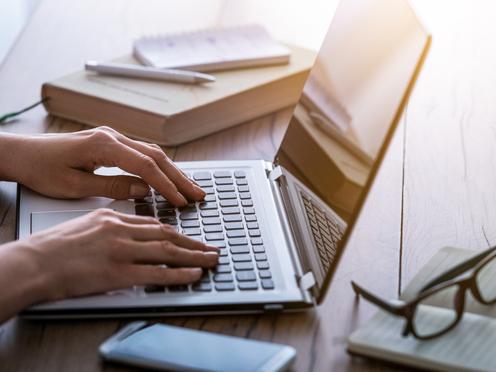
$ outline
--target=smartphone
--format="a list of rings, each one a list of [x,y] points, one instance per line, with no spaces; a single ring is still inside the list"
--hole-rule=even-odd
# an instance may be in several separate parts
[[[100,354],[105,360],[158,370],[205,371],[283,371],[294,361],[296,355],[295,349],[289,346],[222,335],[206,332],[159,324],[149,325],[145,322],[134,322],[125,327],[102,344],[99,350]]]

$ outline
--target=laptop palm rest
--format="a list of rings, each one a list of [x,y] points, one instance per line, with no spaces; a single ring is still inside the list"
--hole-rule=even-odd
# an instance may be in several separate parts
[[[61,211],[39,212],[31,212],[31,234],[50,228],[56,225],[67,221],[81,216],[87,214],[93,210],[74,210],[72,211]]]

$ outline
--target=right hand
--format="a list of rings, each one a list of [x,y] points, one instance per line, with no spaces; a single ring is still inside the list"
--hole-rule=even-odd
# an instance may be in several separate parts
[[[155,284],[160,285],[175,285],[191,283],[199,280],[202,275],[202,268],[211,268],[217,265],[218,257],[218,249],[180,234],[170,226],[162,224],[153,218],[122,214],[108,209],[101,209],[33,235],[26,240],[17,242],[29,252],[28,257],[32,257],[43,284],[38,302],[92,294],[139,285]]]

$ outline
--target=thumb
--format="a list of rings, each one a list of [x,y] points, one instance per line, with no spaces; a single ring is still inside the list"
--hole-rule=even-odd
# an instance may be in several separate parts
[[[101,196],[116,199],[121,199],[140,198],[146,196],[149,191],[149,186],[141,179],[137,177],[120,175],[121,176],[103,176],[87,173],[85,173],[82,180],[85,196]]]

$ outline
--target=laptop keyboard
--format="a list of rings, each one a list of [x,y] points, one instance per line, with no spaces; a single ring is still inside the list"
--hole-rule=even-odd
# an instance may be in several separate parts
[[[274,282],[258,222],[254,203],[250,191],[250,186],[244,171],[217,170],[219,171],[200,171],[188,174],[207,194],[204,201],[192,203],[182,208],[176,208],[154,189],[146,198],[135,200],[135,211],[137,215],[156,217],[163,223],[175,226],[176,230],[194,239],[200,240],[220,248],[219,264],[214,270],[205,270],[200,281],[191,285],[165,287],[161,286],[145,286],[145,292],[208,292],[215,291],[222,292],[239,290],[243,291],[256,290],[274,290]]]
[[[333,218],[328,216],[324,211],[318,207],[311,197],[302,192],[300,192],[308,219],[310,224],[311,230],[317,249],[319,256],[326,272],[329,270],[331,264],[335,258],[338,244],[344,232],[343,228]]]

